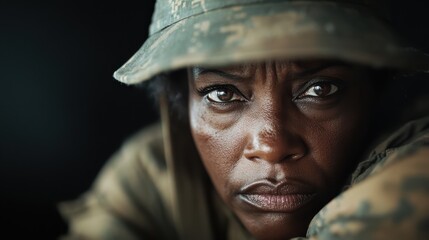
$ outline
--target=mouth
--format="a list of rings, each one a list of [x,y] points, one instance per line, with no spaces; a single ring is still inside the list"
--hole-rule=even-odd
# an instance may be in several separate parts
[[[275,184],[267,180],[262,180],[254,182],[243,187],[238,194],[238,198],[248,207],[255,208],[258,210],[268,212],[281,212],[288,213],[293,212],[304,206],[313,199],[316,194],[309,186],[299,183],[291,183],[287,181],[283,181]]]

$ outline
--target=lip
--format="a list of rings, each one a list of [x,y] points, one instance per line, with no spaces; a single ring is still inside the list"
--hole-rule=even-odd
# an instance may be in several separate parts
[[[251,207],[262,211],[273,212],[286,212],[286,213],[295,211],[302,207],[312,200],[316,194],[310,186],[297,182],[283,181],[275,183],[265,179],[248,184],[241,188],[238,194],[238,197],[242,202]]]

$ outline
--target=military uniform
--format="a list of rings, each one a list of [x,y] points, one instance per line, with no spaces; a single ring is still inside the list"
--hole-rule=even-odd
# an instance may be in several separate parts
[[[66,239],[181,239],[206,239],[251,239],[251,237],[227,208],[221,202],[213,191],[206,191],[210,186],[203,178],[197,182],[187,183],[188,179],[180,179],[190,172],[180,172],[182,168],[176,168],[177,172],[173,173],[167,163],[161,126],[158,124],[143,130],[128,141],[103,169],[90,191],[77,201],[61,204],[61,212],[70,222],[70,232]],[[408,123],[377,146],[366,160],[362,161],[353,174],[350,183],[342,193],[323,208],[314,218],[310,224],[307,234],[308,239],[426,239],[429,235],[429,118],[423,118]],[[176,190],[186,188],[192,188],[193,195],[187,195],[185,191]],[[184,213],[177,208],[188,209]],[[208,185],[201,186],[202,181]],[[181,183],[187,186],[176,186]]]
[[[212,0],[185,1],[181,0],[158,0],[149,38],[139,51],[122,67],[115,73],[115,78],[127,84],[139,83],[161,73],[195,65],[214,66],[269,59],[328,58],[359,63],[378,68],[392,68],[402,71],[428,70],[429,63],[427,56],[417,51],[402,47],[398,40],[381,19],[388,17],[382,13],[375,16],[361,9],[368,5],[375,13],[384,7],[382,1],[344,0],[331,1],[237,0],[226,1]],[[78,200],[60,204],[60,211],[69,222],[69,232],[65,239],[253,239],[235,216],[221,201],[211,185],[195,149],[188,124],[177,120],[165,98],[161,98],[161,123],[145,129],[129,140],[112,158],[103,169],[91,189]],[[313,219],[308,228],[307,239],[429,239],[429,118],[422,118],[407,123],[380,142],[356,168],[343,192],[327,204]]]

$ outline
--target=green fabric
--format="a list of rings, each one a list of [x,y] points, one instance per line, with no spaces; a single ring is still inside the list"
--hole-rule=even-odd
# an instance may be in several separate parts
[[[409,122],[394,133],[374,149],[367,160],[361,162],[353,174],[350,186],[340,195],[327,204],[313,219],[308,229],[307,236],[315,240],[358,239],[429,239],[429,230],[426,225],[429,217],[429,117]]]
[[[135,84],[149,79],[159,74],[191,66],[215,66],[276,59],[301,59],[330,58],[369,65],[375,67],[395,68],[405,70],[429,70],[429,57],[417,51],[405,48],[400,40],[386,23],[359,5],[344,4],[351,1],[262,1],[258,0],[246,1],[241,0],[227,1],[220,0],[188,1],[177,0],[168,2],[160,0],[157,4],[150,36],[136,54],[113,74],[116,79],[127,84]]]
[[[169,171],[164,154],[164,137],[159,124],[144,130],[128,141],[124,146],[108,163],[98,177],[92,188],[78,200],[62,203],[59,210],[70,223],[70,233],[63,239],[180,239],[179,235],[184,239],[207,239],[215,236],[219,239],[251,239],[250,235],[243,228],[231,212],[226,208],[213,191],[195,191],[193,196],[182,196],[193,204],[193,212],[205,212],[204,222],[189,216],[201,217],[201,215],[189,215],[181,221],[193,224],[211,224],[196,230],[189,229],[184,233],[179,233],[182,226],[175,221],[173,212],[182,206],[173,202],[181,192],[173,189],[178,187],[177,183],[184,177],[186,173]],[[331,202],[315,216],[308,230],[308,237],[315,239],[392,239],[392,235],[384,233],[380,235],[380,231],[393,227],[424,240],[429,234],[425,224],[429,218],[429,160],[429,118],[424,118],[407,124],[378,146],[366,161],[363,161],[354,174],[351,186]],[[398,187],[392,184],[393,191],[403,188],[398,196],[394,197],[381,193],[367,193],[371,187],[384,182],[383,174],[393,170],[397,164],[402,164],[397,175],[414,167],[415,158],[424,164],[416,168],[424,174],[412,174],[405,178],[400,177]],[[374,209],[365,209],[378,199],[383,203],[384,215],[371,214]],[[352,209],[356,200],[361,206],[359,211],[347,212],[347,209]],[[199,199],[207,199],[208,206],[194,204]],[[396,201],[404,203],[405,207],[388,204]],[[409,229],[406,222],[411,222],[415,228]],[[350,193],[354,200],[344,201]],[[420,197],[415,200],[416,196],[409,197],[410,192]],[[344,231],[340,231],[338,226],[344,226]],[[359,228],[354,227],[357,223],[361,224]],[[206,232],[196,231],[207,228]],[[358,198],[368,194],[368,198]],[[203,209],[207,207],[211,210]]]
[[[157,0],[155,10],[153,17],[153,20],[150,29],[150,35],[156,33],[169,26],[181,20],[207,12],[235,6],[241,6],[264,3],[279,3],[284,2],[303,1],[301,0],[227,0],[229,1],[221,0],[196,0],[192,1],[178,0]],[[333,0],[336,2],[340,2],[359,5],[363,6],[367,6],[376,12],[378,15],[386,17],[390,14],[388,12],[389,10],[388,1],[384,0]]]

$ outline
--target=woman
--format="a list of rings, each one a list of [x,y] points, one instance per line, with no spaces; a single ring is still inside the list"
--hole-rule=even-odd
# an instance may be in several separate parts
[[[70,220],[70,236],[86,239],[284,239],[307,236],[312,239],[391,239],[395,237],[423,238],[428,236],[429,201],[428,130],[429,120],[425,118],[408,123],[397,131],[391,131],[398,123],[390,119],[398,113],[382,110],[383,92],[399,72],[426,70],[429,62],[424,54],[404,49],[386,23],[388,15],[381,1],[261,1],[255,0],[237,1],[166,1],[158,0],[149,38],[143,46],[115,75],[120,82],[135,84],[154,78],[149,83],[152,94],[159,96],[162,124],[144,130],[128,142],[103,170],[91,191],[79,200],[62,206],[62,211]]]

